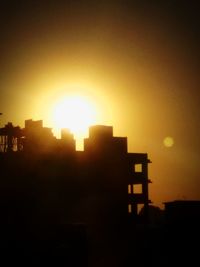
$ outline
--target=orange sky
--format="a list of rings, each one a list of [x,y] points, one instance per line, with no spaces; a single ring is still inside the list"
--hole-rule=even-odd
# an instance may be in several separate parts
[[[200,156],[199,87],[199,79],[198,75],[199,63],[198,15],[196,6],[182,1],[168,1],[164,4],[151,4],[147,1],[67,1],[49,1],[47,5],[39,1],[12,1],[12,6],[7,1],[1,3],[0,12],[1,33],[0,38],[0,112],[4,113],[0,120],[1,127],[10,120],[16,125],[24,126],[24,119],[44,119],[44,125],[52,127],[50,113],[54,100],[65,94],[76,92],[89,97],[97,105],[99,112],[98,123],[114,125],[115,136],[128,136],[129,152],[147,152],[152,162],[149,169],[149,177],[154,182],[150,186],[150,196],[155,205],[161,205],[162,202],[175,199],[200,199],[200,171],[199,162]],[[162,142],[167,135],[174,138],[174,145],[168,149]]]

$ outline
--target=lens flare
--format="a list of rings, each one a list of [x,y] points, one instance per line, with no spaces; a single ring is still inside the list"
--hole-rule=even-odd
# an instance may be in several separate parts
[[[172,137],[168,136],[164,138],[163,142],[165,147],[172,147],[174,144],[174,139]]]

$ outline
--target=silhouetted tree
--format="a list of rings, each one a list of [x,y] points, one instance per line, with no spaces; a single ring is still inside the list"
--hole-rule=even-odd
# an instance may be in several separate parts
[[[148,219],[149,223],[154,225],[161,224],[164,222],[164,210],[163,210],[158,207],[153,205],[149,205],[148,215]],[[139,213],[139,217],[140,216],[142,217],[144,214],[144,208],[142,208]]]

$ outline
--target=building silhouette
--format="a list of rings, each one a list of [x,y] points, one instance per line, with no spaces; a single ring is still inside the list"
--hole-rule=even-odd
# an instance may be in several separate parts
[[[113,127],[109,126],[96,125],[89,128],[89,137],[84,139],[84,151],[75,151],[75,141],[73,136],[66,128],[61,131],[61,140],[54,137],[50,128],[44,127],[42,121],[25,120],[25,128],[15,127],[10,123],[0,129],[0,140],[1,196],[1,212],[4,218],[2,222],[3,226],[11,225],[15,230],[16,226],[28,229],[28,233],[43,233],[37,229],[59,228],[64,225],[84,225],[87,237],[91,243],[91,250],[95,250],[94,255],[98,258],[96,251],[101,251],[108,246],[113,247],[113,251],[106,259],[109,267],[109,256],[111,263],[116,258],[117,244],[120,240],[125,239],[124,230],[127,224],[148,221],[148,206],[150,202],[148,191],[148,165],[150,161],[146,153],[128,153],[127,148],[127,137],[113,137]],[[139,209],[142,205],[143,209],[142,216],[139,216]]]
[[[12,153],[12,157],[6,156],[7,161],[14,160],[15,155],[17,160],[21,157],[25,160],[24,155],[28,155],[31,161],[38,158],[48,158],[55,159],[55,163],[64,161],[68,167],[62,175],[66,175],[66,183],[67,181],[68,172],[72,171],[67,161],[70,155],[70,164],[77,165],[75,169],[79,170],[84,169],[84,171],[79,171],[80,181],[84,178],[89,181],[91,178],[91,182],[101,183],[101,185],[97,190],[98,196],[101,189],[105,189],[105,192],[101,191],[102,195],[111,190],[113,195],[122,200],[121,205],[124,201],[123,207],[125,215],[128,211],[128,216],[134,218],[138,215],[138,206],[143,204],[147,216],[148,210],[148,205],[150,202],[148,195],[148,183],[152,182],[148,178],[148,165],[150,162],[146,153],[127,153],[127,137],[113,137],[113,127],[98,125],[90,127],[89,132],[89,138],[84,138],[84,151],[75,151],[75,141],[73,135],[66,129],[62,129],[61,134],[61,139],[57,139],[53,136],[51,128],[43,127],[42,120],[37,121],[29,120],[25,120],[25,129],[21,129],[19,126],[15,127],[9,122],[5,127],[0,129],[0,136],[1,140],[0,144],[1,158],[5,158],[3,153]],[[22,169],[26,170],[26,160]],[[58,168],[58,174],[62,171]],[[88,177],[85,176],[86,172]]]
[[[164,203],[165,207],[165,215],[166,223],[170,225],[179,226],[177,227],[184,226],[193,227],[193,228],[197,226],[199,227],[200,219],[200,201],[198,200],[176,200],[174,201],[166,202]]]

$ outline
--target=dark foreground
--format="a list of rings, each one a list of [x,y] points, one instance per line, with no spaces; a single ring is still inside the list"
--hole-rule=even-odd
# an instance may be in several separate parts
[[[115,229],[108,234],[108,238],[96,242],[90,240],[87,229],[84,225],[40,226],[29,227],[9,224],[11,225],[1,225],[0,262],[0,266],[66,266],[81,267],[90,266],[94,267],[99,266],[178,266],[184,265],[193,266],[199,262],[199,248],[198,244],[199,238],[199,225],[195,224],[189,225],[138,225],[126,226],[126,229],[122,228]]]

